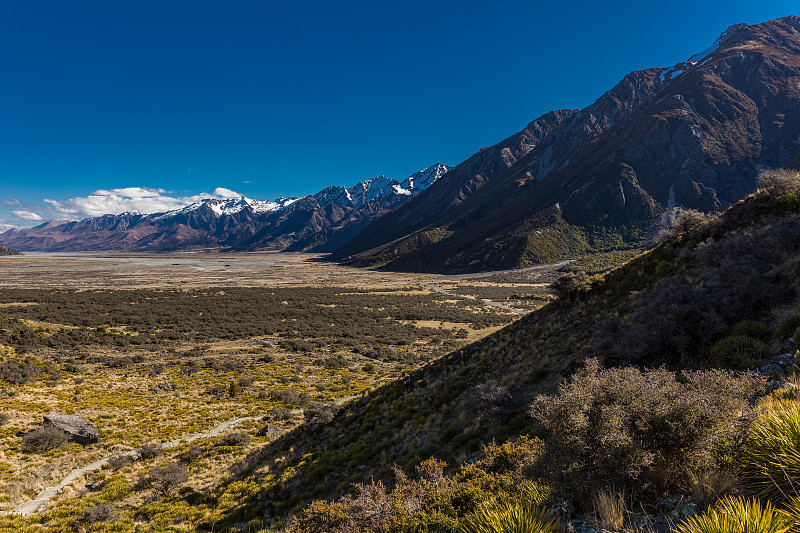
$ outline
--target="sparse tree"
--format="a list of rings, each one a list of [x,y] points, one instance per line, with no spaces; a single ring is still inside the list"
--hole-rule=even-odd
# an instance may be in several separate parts
[[[152,471],[150,475],[150,483],[151,487],[163,496],[167,497],[172,491],[180,486],[188,480],[188,471],[185,465],[176,462],[172,462],[165,466]]]

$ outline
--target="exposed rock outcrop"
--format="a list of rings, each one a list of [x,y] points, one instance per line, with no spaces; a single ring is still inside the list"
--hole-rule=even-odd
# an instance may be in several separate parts
[[[62,431],[69,436],[70,441],[85,445],[97,442],[99,439],[99,431],[96,425],[84,418],[76,415],[69,415],[52,412],[44,416],[43,427],[52,427]]]

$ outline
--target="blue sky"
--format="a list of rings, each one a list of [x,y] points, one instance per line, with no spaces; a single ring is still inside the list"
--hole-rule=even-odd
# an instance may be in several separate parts
[[[455,165],[482,147],[499,142],[550,109],[585,107],[632,70],[672,65],[709,46],[724,29],[737,22],[755,23],[798,12],[793,1],[556,2],[506,1],[484,2],[376,2],[170,1],[6,0],[0,3],[0,124],[0,230],[13,225],[29,226],[50,218],[79,218],[105,209],[118,211],[134,205],[144,210],[188,202],[202,194],[242,194],[262,200],[313,193],[329,184],[346,185],[381,174],[399,179],[436,162]]]

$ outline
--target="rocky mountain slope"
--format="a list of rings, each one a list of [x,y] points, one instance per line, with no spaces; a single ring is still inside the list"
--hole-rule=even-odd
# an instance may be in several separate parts
[[[236,251],[270,250],[313,251],[330,251],[343,245],[371,221],[403,204],[443,176],[450,169],[446,165],[436,164],[413,175],[402,182],[381,176],[357,184],[349,188],[331,186],[313,195],[298,199],[282,198],[269,203],[245,198],[223,199],[207,199],[170,212],[151,214],[127,213],[90,218],[79,221],[49,222],[30,229],[12,229],[2,234],[3,241],[23,250],[54,251],[121,251],[154,252],[201,249]]]
[[[553,111],[531,122],[523,131],[491,147],[482,149],[417,198],[370,225],[355,239],[334,253],[334,258],[356,265],[383,265],[388,269],[456,272],[518,267],[538,262],[551,261],[584,252],[619,248],[642,240],[659,215],[674,205],[711,212],[731,204],[753,189],[759,169],[782,167],[800,150],[800,17],[791,16],[755,25],[737,24],[726,30],[709,49],[674,66],[633,72],[586,109]]]
[[[2,244],[0,244],[0,256],[22,255],[19,251],[7,247]]]
[[[561,380],[572,375],[587,357],[599,357],[603,365],[700,369],[722,365],[709,347],[732,332],[733,326],[743,319],[760,320],[773,328],[789,314],[797,311],[797,239],[800,235],[800,184],[790,193],[763,192],[741,201],[720,217],[686,219],[674,238],[600,278],[565,277],[559,284],[560,300],[528,315],[480,341],[452,353],[345,406],[330,423],[307,423],[241,461],[231,472],[231,479],[203,503],[214,509],[223,502],[232,502],[225,515],[233,523],[259,517],[274,520],[314,499],[333,497],[349,490],[350,483],[393,482],[393,464],[410,474],[419,463],[432,456],[454,467],[480,456],[481,445],[540,433],[527,411],[535,396],[554,391]],[[748,368],[758,362],[752,361],[732,368]]]

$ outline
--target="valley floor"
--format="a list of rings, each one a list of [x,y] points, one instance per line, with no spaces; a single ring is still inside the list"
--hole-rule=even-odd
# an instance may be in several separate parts
[[[102,500],[110,486],[123,487],[115,502],[123,523],[133,524],[137,509],[159,498],[150,480],[151,472],[194,455],[183,490],[201,492],[229,474],[228,469],[247,454],[313,416],[305,411],[342,402],[362,394],[452,350],[483,337],[550,300],[549,285],[563,264],[477,276],[444,276],[389,273],[342,267],[310,254],[247,254],[107,255],[38,253],[0,259],[0,375],[3,419],[0,434],[0,512],[27,511],[31,518],[9,515],[0,519],[0,530],[56,530]],[[43,415],[52,411],[83,416],[100,427],[101,441],[84,447],[74,443],[37,450],[24,436],[41,425]],[[29,503],[52,487],[42,505]],[[231,420],[237,420],[236,428],[224,426]]]

